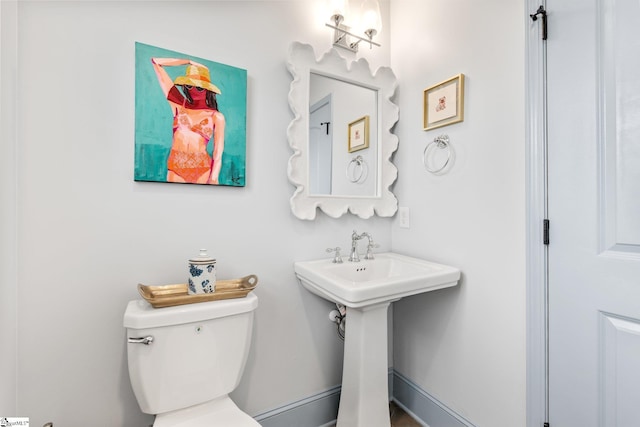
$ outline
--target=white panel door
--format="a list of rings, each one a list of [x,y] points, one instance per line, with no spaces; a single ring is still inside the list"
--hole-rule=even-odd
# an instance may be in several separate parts
[[[640,24],[640,0],[551,0],[546,3],[549,16],[548,63],[548,148],[550,242],[549,251],[549,417],[551,427],[640,427]]]

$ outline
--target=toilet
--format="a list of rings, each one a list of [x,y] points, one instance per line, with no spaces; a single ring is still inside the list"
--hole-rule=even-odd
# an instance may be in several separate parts
[[[153,427],[260,427],[259,423],[238,408],[228,395],[239,383],[249,353],[254,313],[259,299],[251,292],[244,298],[231,299],[160,308],[153,308],[146,300],[135,300],[128,303],[124,316],[124,326],[127,330],[128,367],[133,390],[141,410],[145,413],[157,415]]]

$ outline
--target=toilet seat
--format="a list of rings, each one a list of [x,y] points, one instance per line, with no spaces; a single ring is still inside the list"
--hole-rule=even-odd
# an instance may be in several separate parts
[[[260,427],[260,424],[247,414],[241,411],[236,405],[227,395],[222,398],[191,407],[157,415],[153,427]]]

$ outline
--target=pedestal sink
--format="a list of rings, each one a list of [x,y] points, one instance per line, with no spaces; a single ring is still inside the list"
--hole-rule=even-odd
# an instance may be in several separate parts
[[[387,310],[390,303],[411,295],[454,286],[458,283],[460,271],[456,268],[394,253],[375,254],[375,259],[356,262],[333,263],[331,259],[295,262],[294,270],[302,285],[311,292],[327,300],[345,305],[347,309],[347,315],[342,386],[337,427],[390,427],[388,407]]]

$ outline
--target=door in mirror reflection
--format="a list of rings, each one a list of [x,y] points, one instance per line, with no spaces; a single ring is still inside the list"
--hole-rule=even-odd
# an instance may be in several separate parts
[[[309,100],[310,104],[309,117],[309,184],[310,194],[345,196],[363,196],[374,197],[378,195],[378,134],[377,91],[357,84],[312,72],[310,76]],[[368,116],[368,124],[369,147],[349,153],[349,124]],[[358,171],[358,179],[351,178],[349,171],[353,169],[354,161],[359,155],[358,166],[363,168]]]
[[[328,95],[319,101],[310,106],[309,117],[309,185],[311,194],[331,194],[332,172],[332,146],[333,142],[332,133],[332,106],[331,95]]]

